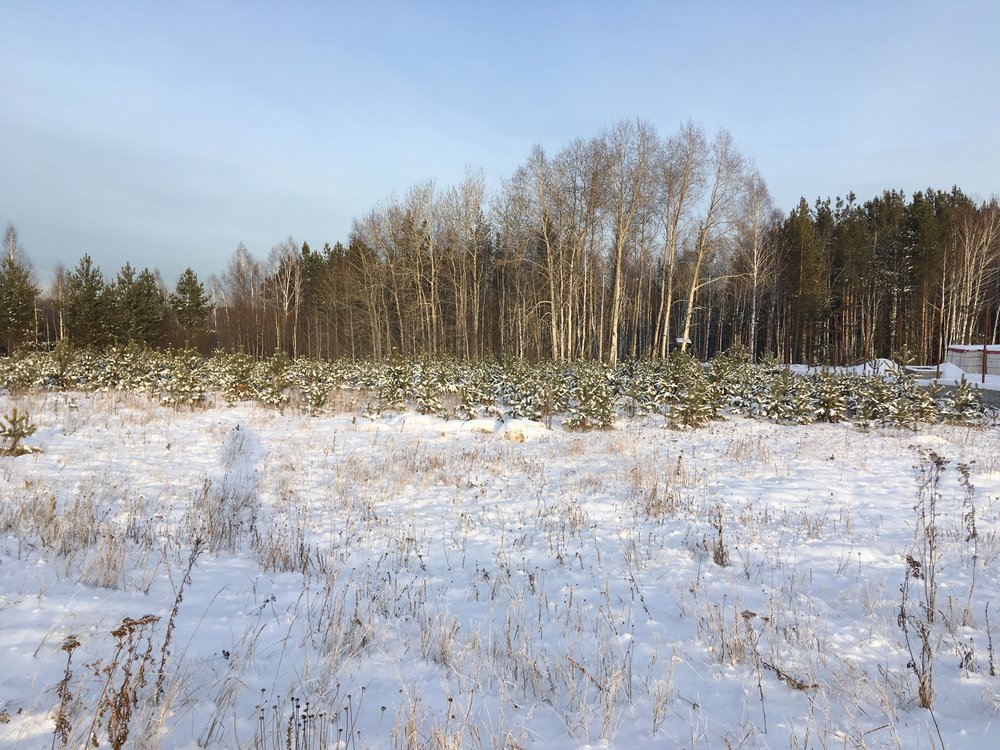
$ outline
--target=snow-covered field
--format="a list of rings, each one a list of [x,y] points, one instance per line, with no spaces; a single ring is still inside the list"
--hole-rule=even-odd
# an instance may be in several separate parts
[[[785,748],[796,747],[991,748],[1000,744],[1000,683],[992,647],[1000,645],[1000,428],[942,425],[864,431],[846,424],[786,426],[737,418],[694,431],[665,430],[662,418],[620,420],[612,431],[579,433],[528,423],[461,422],[407,414],[372,420],[351,414],[312,417],[250,405],[174,411],[136,395],[48,393],[0,397],[0,413],[17,404],[39,427],[27,443],[42,452],[0,459],[0,744],[12,747],[80,747],[94,728],[105,747],[108,719],[128,747],[459,747]],[[933,689],[932,712],[917,705],[920,674]],[[71,634],[81,645],[63,650]]]

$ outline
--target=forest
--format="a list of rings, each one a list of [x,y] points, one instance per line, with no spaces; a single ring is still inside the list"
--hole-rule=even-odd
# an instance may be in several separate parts
[[[238,351],[260,358],[274,353],[327,359],[402,356],[604,361],[662,359],[678,348],[703,359],[741,343],[755,360],[766,353],[786,362],[840,365],[881,357],[929,363],[939,361],[949,344],[995,342],[1000,321],[1000,209],[996,196],[977,200],[956,187],[906,193],[892,188],[872,197],[804,198],[786,214],[774,205],[763,176],[726,130],[711,136],[691,121],[667,137],[640,120],[623,120],[592,137],[576,139],[551,155],[536,146],[520,166],[497,186],[488,186],[481,171],[470,170],[458,185],[417,184],[356,216],[348,239],[317,249],[288,237],[261,260],[240,243],[221,273],[201,280],[192,268],[170,285],[156,272],[127,265],[108,278],[87,254],[71,269],[59,268],[49,289],[41,290],[13,223],[7,225],[0,268],[0,347],[10,352],[20,348],[50,348],[61,339],[80,347],[134,345]]]

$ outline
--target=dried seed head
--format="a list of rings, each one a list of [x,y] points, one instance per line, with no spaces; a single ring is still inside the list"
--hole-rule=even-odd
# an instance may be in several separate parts
[[[81,645],[79,641],[75,635],[69,635],[64,641],[60,649],[69,653],[70,653]]]

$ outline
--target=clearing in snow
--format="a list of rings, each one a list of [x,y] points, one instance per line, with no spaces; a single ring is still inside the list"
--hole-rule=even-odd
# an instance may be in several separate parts
[[[15,404],[39,429],[23,443],[40,451],[0,458],[0,743],[14,747],[80,747],[90,736],[109,746],[210,747],[526,747],[802,747],[981,748],[995,745],[1000,698],[993,635],[1000,637],[1000,428],[938,424],[909,429],[828,424],[790,426],[736,417],[693,431],[666,430],[663,417],[622,419],[609,431],[575,432],[536,423],[446,420],[433,416],[284,415],[256,404],[176,410],[124,393],[30,393],[0,398],[5,415]]]

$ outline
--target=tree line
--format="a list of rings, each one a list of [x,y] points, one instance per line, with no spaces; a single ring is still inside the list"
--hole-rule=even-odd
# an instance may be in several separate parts
[[[843,364],[883,356],[936,362],[950,343],[995,342],[1000,321],[1000,209],[995,198],[977,202],[959,190],[886,191],[861,203],[854,194],[810,203],[803,198],[787,215],[776,209],[763,178],[725,130],[711,137],[690,121],[665,138],[646,122],[624,120],[588,139],[576,139],[552,155],[536,146],[511,176],[489,191],[481,172],[470,171],[459,184],[441,188],[428,180],[378,204],[356,219],[347,240],[315,250],[288,238],[259,260],[240,244],[223,272],[202,282],[189,268],[170,291],[153,271],[126,266],[108,281],[86,255],[72,271],[60,270],[49,292],[40,294],[12,225],[7,229],[0,272],[0,339],[6,348],[65,339],[82,346],[134,343],[238,350],[262,357],[277,351],[322,358],[412,355],[606,361],[666,357],[678,347],[703,358],[740,343],[756,358],[767,352],[785,361]]]

